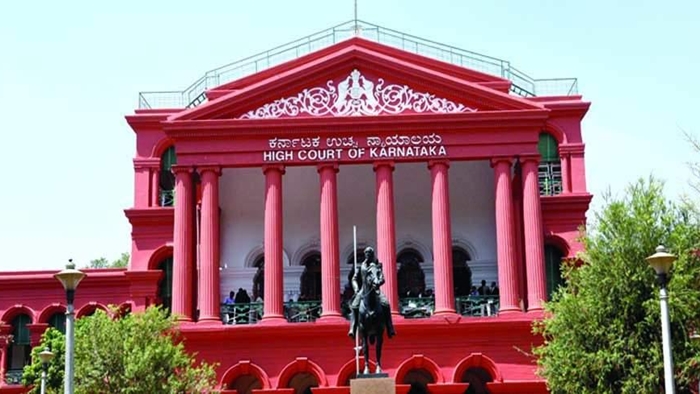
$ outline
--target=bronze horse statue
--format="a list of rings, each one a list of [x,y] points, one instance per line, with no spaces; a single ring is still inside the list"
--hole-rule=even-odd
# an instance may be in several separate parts
[[[384,281],[383,275],[380,267],[375,264],[371,264],[366,267],[366,272],[363,266],[362,285],[360,291],[360,303],[358,317],[358,331],[361,335],[363,356],[365,361],[364,374],[369,374],[369,346],[376,344],[375,348],[376,352],[376,369],[375,373],[381,373],[381,358],[383,341],[383,337],[386,330],[386,314],[391,312],[387,310],[380,300],[380,288]]]

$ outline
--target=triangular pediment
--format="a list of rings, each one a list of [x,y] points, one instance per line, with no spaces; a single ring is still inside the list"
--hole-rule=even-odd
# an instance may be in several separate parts
[[[409,85],[389,82],[382,78],[364,74],[356,67],[345,78],[328,80],[325,84],[304,89],[300,93],[278,99],[246,112],[239,116],[238,119],[259,119],[284,118],[302,116],[365,116],[394,115],[408,113],[454,113],[475,112],[477,109],[428,92],[414,89]]]
[[[353,39],[309,55],[208,91],[210,101],[198,107],[184,111],[171,117],[170,121],[223,119],[234,120],[252,120],[290,118],[374,116],[429,114],[466,114],[481,112],[544,109],[541,104],[507,94],[509,82],[503,79],[360,39]]]

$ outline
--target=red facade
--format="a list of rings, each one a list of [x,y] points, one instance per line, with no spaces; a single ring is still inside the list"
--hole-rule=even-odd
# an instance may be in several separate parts
[[[367,181],[376,196],[376,249],[388,279],[383,289],[391,303],[398,336],[385,342],[383,369],[398,382],[399,392],[464,393],[472,381],[472,392],[511,393],[546,393],[546,383],[535,375],[536,363],[527,353],[542,339],[531,335],[532,321],[542,317],[542,301],[548,299],[545,253],[553,246],[563,257],[573,258],[582,246],[575,241],[591,198],[586,188],[581,121],[590,106],[577,95],[521,97],[512,93],[512,81],[356,37],[206,91],[207,102],[184,109],[140,109],[125,118],[136,134],[134,206],[124,211],[132,226],[131,262],[127,270],[89,270],[75,297],[78,317],[112,303],[137,312],[152,304],[166,302],[181,319],[187,347],[208,361],[220,363],[219,376],[222,389],[260,388],[270,392],[301,393],[310,385],[313,393],[349,393],[349,379],[355,374],[354,342],[347,337],[348,324],[342,312],[338,210],[337,173],[347,165],[371,165],[376,178]],[[453,163],[488,160],[493,172],[493,187],[499,296],[498,315],[477,317],[461,314],[453,276],[453,245],[449,175]],[[221,249],[220,176],[229,168],[257,168],[265,186],[259,202],[264,205],[264,296],[259,324],[222,324],[220,286]],[[319,318],[312,322],[287,322],[284,290],[283,181],[288,168],[311,165],[317,169],[320,195],[319,220],[322,283]],[[423,163],[430,178],[430,224],[435,293],[430,318],[413,319],[402,316],[399,295],[393,169],[403,163]],[[28,318],[33,346],[54,315],[65,310],[63,290],[51,272],[0,272],[0,334],[12,333],[20,315]],[[541,139],[544,132],[555,139],[561,170],[557,192],[543,192]],[[163,204],[163,153],[175,146],[178,162],[172,166],[174,204]],[[12,369],[10,357],[12,344],[0,344],[0,375]],[[172,293],[164,296],[161,286],[167,275],[161,262],[172,260]],[[2,382],[0,392],[22,391],[19,387]],[[335,101],[324,101],[321,91],[334,92]],[[401,92],[389,92],[391,85],[407,88]],[[383,89],[387,96],[371,95]]]

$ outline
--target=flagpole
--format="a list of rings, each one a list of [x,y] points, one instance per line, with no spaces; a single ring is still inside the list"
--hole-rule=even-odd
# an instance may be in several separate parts
[[[359,354],[360,350],[359,343],[359,309],[358,311],[358,315],[355,320],[355,347],[356,369],[356,377],[359,376],[360,372]],[[354,275],[357,275],[358,264],[357,259],[357,229],[355,225],[353,225],[353,245],[354,267]],[[351,309],[352,311],[352,304]]]

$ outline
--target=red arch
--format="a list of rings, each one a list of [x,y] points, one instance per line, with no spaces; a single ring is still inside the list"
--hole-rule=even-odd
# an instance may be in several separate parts
[[[95,302],[89,302],[81,307],[77,312],[76,314],[76,318],[79,318],[83,317],[89,313],[92,312],[97,311],[95,310],[100,309],[104,311],[110,316],[111,316],[111,314],[107,307],[102,304]]]
[[[570,253],[570,248],[568,242],[561,237],[557,235],[553,234],[545,235],[545,245],[550,245],[555,247],[561,251],[564,258],[574,257],[569,255]]]
[[[422,369],[431,374],[435,383],[438,384],[443,383],[444,381],[440,368],[433,360],[420,354],[418,355],[414,355],[400,364],[396,371],[395,380],[400,385],[409,371],[417,369]]]
[[[503,380],[502,376],[495,362],[488,357],[480,353],[472,353],[472,354],[461,360],[455,369],[453,379],[453,383],[461,383],[461,379],[464,373],[470,368],[481,368],[488,372],[494,382],[502,382]]]
[[[24,314],[28,315],[30,319],[30,323],[36,322],[35,312],[24,304],[16,304],[5,311],[5,312],[0,319],[0,321],[4,322],[9,325],[15,317],[19,315]]]
[[[165,258],[173,256],[173,245],[162,245],[152,252],[148,262],[148,270],[158,270],[158,266]]]
[[[341,386],[346,387],[346,382],[356,371],[356,363],[354,357],[340,368],[337,379],[336,386],[341,387]],[[376,363],[370,359],[370,369],[373,370],[376,368]],[[364,358],[360,358],[360,369],[363,370],[364,368]]]
[[[220,384],[222,389],[226,389],[227,386],[232,383],[238,378],[247,375],[251,375],[257,378],[262,383],[262,389],[270,389],[270,384],[269,377],[263,369],[249,360],[242,360],[227,370],[223,375]]]
[[[174,140],[168,137],[164,137],[154,144],[152,151],[152,157],[160,159],[163,154],[169,147],[174,146]]]
[[[48,323],[48,321],[54,314],[59,313],[66,313],[66,307],[59,303],[53,303],[44,308],[40,313],[37,322],[40,323]]]
[[[318,364],[317,364],[305,357],[298,357],[296,360],[285,366],[280,374],[278,381],[278,389],[287,387],[291,379],[298,373],[306,372],[314,375],[320,387],[324,387],[327,386],[327,379],[325,374]]]
[[[553,136],[557,141],[559,145],[566,144],[567,142],[567,137],[565,132],[559,126],[552,122],[548,121],[545,125],[545,129],[541,131],[548,133]]]
[[[132,312],[134,309],[134,303],[131,301],[127,301],[122,303],[117,307],[117,315],[119,316],[114,316],[121,318]]]

